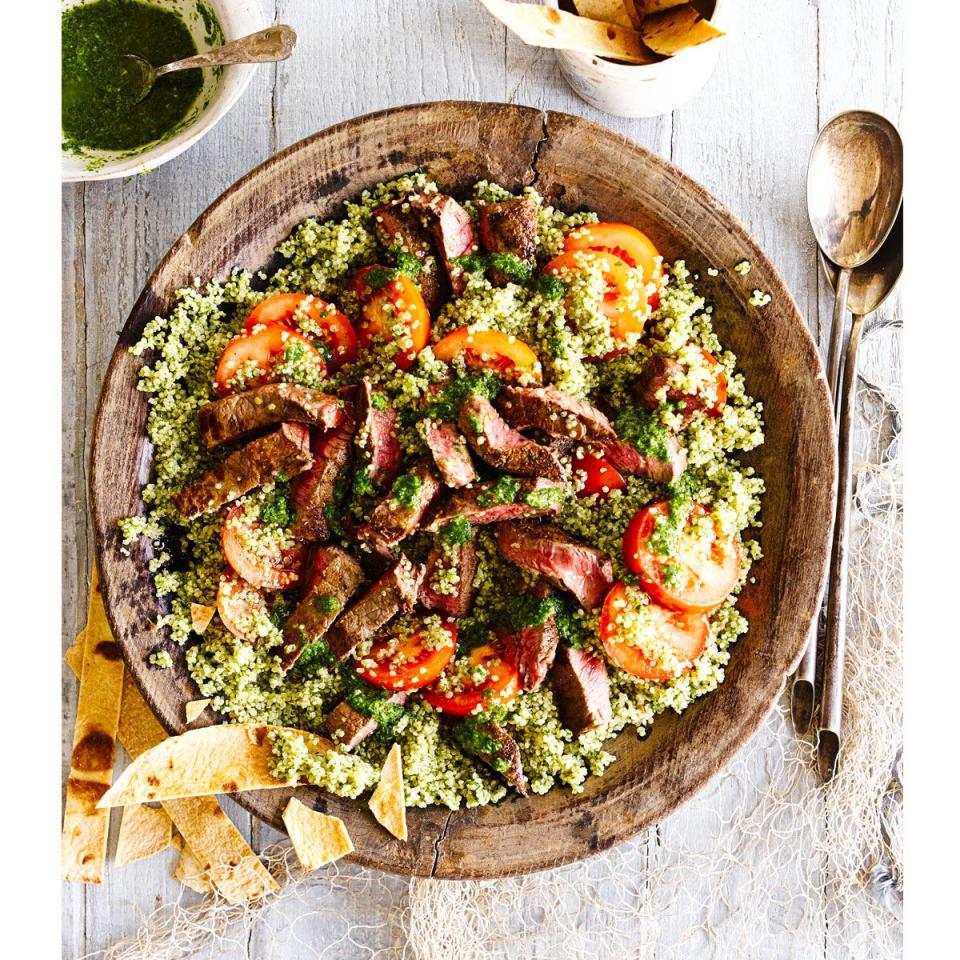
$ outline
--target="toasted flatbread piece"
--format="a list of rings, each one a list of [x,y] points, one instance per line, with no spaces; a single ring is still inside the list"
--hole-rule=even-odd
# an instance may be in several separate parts
[[[350,853],[354,848],[345,826],[340,819],[310,809],[292,796],[283,813],[283,820],[301,865],[310,872],[321,866],[335,861]]]
[[[279,890],[279,886],[213,797],[197,797],[186,799],[165,801],[162,805],[184,838],[186,848],[217,890],[228,902],[235,903],[258,899],[268,892]],[[129,674],[125,674],[119,724],[119,741],[134,758],[167,739],[166,733],[143,699]],[[71,667],[76,657],[71,653],[79,648],[74,644],[63,657]]]
[[[84,631],[83,657],[80,667],[80,687],[69,777],[67,785],[61,848],[62,872],[64,880],[99,884],[103,879],[109,824],[109,812],[99,807],[98,802],[110,786],[115,753],[124,671],[122,658],[110,632],[95,570],[91,582],[91,596],[87,624]]]
[[[191,603],[191,623],[193,631],[200,635],[204,633],[212,620],[217,608],[213,606]]]
[[[579,15],[592,20],[611,23],[628,28],[633,29],[633,25],[627,13],[623,0],[574,0],[574,5]]]
[[[683,5],[689,0],[622,0],[630,24],[639,31],[646,16]]]
[[[402,755],[400,745],[394,742],[387,756],[382,768],[379,782],[369,799],[369,806],[378,822],[388,830],[392,835],[405,842],[408,837],[405,810],[404,784],[402,770]]]
[[[121,774],[116,783],[100,800],[99,807],[123,806],[129,804],[290,786],[285,781],[276,779],[270,771],[271,747],[268,737],[272,730],[285,729],[264,724],[223,724],[200,728],[166,740],[142,754]],[[304,731],[293,731],[306,740],[311,750],[320,751],[334,748],[330,742]]]
[[[162,807],[153,808],[143,805],[132,805],[124,808],[122,816],[115,858],[115,862],[119,865],[129,864],[155,855],[171,845],[173,833],[171,818]]]
[[[207,872],[203,870],[202,866],[188,846],[183,845],[180,856],[173,872],[173,877],[190,889],[200,893],[212,893],[216,889]]]
[[[203,712],[210,703],[210,698],[204,698],[185,703],[185,716],[187,724],[193,723]]]
[[[480,0],[489,12],[503,23],[523,41],[534,46],[583,52],[633,63],[653,63],[656,59],[644,46],[638,33],[629,28],[610,23],[604,23],[560,11],[554,8],[532,3],[514,3],[507,0]]]
[[[684,50],[725,35],[689,3],[679,7],[646,17],[641,28],[641,35],[644,43],[656,53],[666,56],[672,56]]]

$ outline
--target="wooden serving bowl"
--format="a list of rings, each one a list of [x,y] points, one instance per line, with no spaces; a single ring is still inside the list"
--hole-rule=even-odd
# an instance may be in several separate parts
[[[609,747],[619,760],[576,796],[560,786],[544,796],[511,797],[496,805],[453,812],[438,807],[408,810],[410,842],[394,841],[372,818],[364,800],[350,801],[307,787],[295,791],[307,804],[343,818],[355,843],[354,861],[404,874],[450,878],[489,878],[535,871],[577,860],[624,841],[668,815],[716,775],[764,721],[801,654],[824,581],[836,477],[831,406],[815,347],[783,280],[740,223],[707,192],[670,164],[613,132],[577,117],[510,105],[440,101],[387,111],[341,123],[283,151],[240,180],[207,209],[170,250],[148,282],[123,329],[105,380],[96,419],[91,462],[91,498],[102,589],[111,624],[129,669],[148,702],[171,735],[184,731],[183,703],[199,695],[177,656],[175,670],[149,668],[145,656],[167,640],[153,627],[162,610],[145,565],[149,544],[139,544],[126,556],[119,551],[118,520],[143,510],[139,491],[151,472],[152,448],[145,434],[146,396],[135,389],[139,361],[128,352],[150,319],[169,310],[175,290],[195,278],[223,277],[235,264],[255,269],[268,265],[274,248],[302,219],[338,216],[344,200],[375,184],[422,166],[435,177],[441,190],[460,195],[477,179],[490,178],[512,190],[531,184],[563,210],[595,209],[603,219],[627,221],[646,231],[667,258],[683,257],[700,275],[700,288],[716,305],[714,318],[721,341],[737,354],[750,393],[763,400],[767,442],[745,458],[765,476],[761,543],[765,554],[739,603],[751,627],[735,646],[724,684],[680,715],[663,714],[643,741],[628,728]],[[279,828],[289,789],[237,795],[242,806]],[[772,302],[762,310],[747,304],[754,287],[772,293]],[[729,269],[745,257],[754,267],[746,279]],[[711,264],[721,269],[717,278],[706,275]]]

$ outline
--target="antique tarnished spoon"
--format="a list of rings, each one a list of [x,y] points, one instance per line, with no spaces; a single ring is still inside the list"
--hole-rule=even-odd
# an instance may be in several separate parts
[[[276,25],[187,58],[157,67],[135,54],[125,54],[122,58],[127,81],[135,94],[138,103],[146,97],[159,77],[175,71],[204,67],[248,63],[276,62],[287,59],[293,52],[297,39],[295,31],[287,25]]]

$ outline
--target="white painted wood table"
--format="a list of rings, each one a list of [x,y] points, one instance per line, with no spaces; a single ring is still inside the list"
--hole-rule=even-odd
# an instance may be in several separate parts
[[[86,505],[87,459],[92,420],[99,389],[117,334],[146,279],[167,248],[223,189],[276,151],[324,127],[353,116],[408,103],[445,99],[503,101],[576,113],[613,128],[669,159],[707,187],[745,223],[779,268],[820,344],[826,342],[833,301],[817,271],[815,246],[806,221],[804,186],[806,160],[818,128],[841,108],[874,108],[899,123],[902,92],[899,0],[739,0],[715,77],[693,102],[662,118],[628,121],[601,114],[574,97],[561,77],[552,51],[532,49],[515,40],[473,0],[263,0],[271,17],[296,27],[300,42],[290,62],[261,68],[242,99],[212,133],[176,160],[149,174],[126,180],[63,187],[63,598],[63,645],[68,646],[84,622],[92,539]],[[178,893],[167,855],[119,869],[111,867],[102,886],[65,885],[63,904],[63,956],[72,957],[103,948],[134,929],[142,915]],[[63,683],[63,766],[68,770],[77,685],[67,670]],[[227,800],[227,810],[258,850],[277,836]],[[266,941],[237,948],[237,957],[279,958]],[[676,829],[697,831],[682,811],[671,822]],[[311,933],[322,944],[323,929]]]

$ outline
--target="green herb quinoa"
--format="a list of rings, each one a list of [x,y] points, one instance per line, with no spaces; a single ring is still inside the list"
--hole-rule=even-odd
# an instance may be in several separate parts
[[[604,746],[628,725],[642,737],[660,711],[681,711],[722,682],[731,647],[748,625],[734,603],[760,547],[746,532],[757,526],[764,481],[735,457],[763,442],[761,405],[748,396],[733,354],[723,349],[712,329],[711,313],[682,260],[665,266],[642,337],[616,338],[604,310],[605,276],[595,262],[561,274],[543,271],[544,265],[564,251],[565,236],[598,218],[589,212],[567,215],[549,206],[529,187],[522,195],[536,205],[535,266],[479,254],[462,262],[465,288],[433,313],[429,342],[405,370],[394,361],[411,340],[400,322],[391,342],[361,346],[356,359],[319,378],[316,367],[288,349],[274,378],[330,392],[368,377],[377,404],[393,404],[404,465],[390,487],[376,491],[363,465],[338,490],[340,507],[330,512],[332,543],[358,553],[348,528],[369,516],[371,505],[390,495],[395,510],[411,505],[421,490],[409,464],[427,456],[422,410],[453,421],[457,405],[472,392],[494,397],[502,385],[499,376],[435,357],[432,346],[458,328],[503,331],[532,348],[540,369],[525,376],[609,410],[617,435],[645,454],[655,454],[674,435],[687,453],[686,471],[670,485],[639,475],[624,475],[622,488],[583,495],[584,475],[574,470],[569,484],[528,493],[526,502],[543,509],[561,507],[552,524],[610,557],[614,578],[631,588],[619,623],[643,621],[648,598],[624,562],[622,543],[630,520],[649,503],[666,499],[671,508],[655,530],[666,554],[687,521],[738,541],[739,578],[733,592],[710,613],[707,644],[691,664],[678,663],[674,651],[649,644],[643,655],[673,676],[665,681],[638,678],[611,662],[600,639],[600,607],[586,611],[564,590],[542,600],[521,591],[537,577],[502,558],[492,526],[475,526],[457,515],[432,535],[419,530],[402,542],[403,553],[419,564],[436,543],[442,555],[432,584],[440,594],[457,592],[457,554],[473,539],[477,556],[472,609],[456,621],[458,653],[438,681],[439,689],[482,680],[485,667],[470,664],[469,650],[489,641],[493,629],[518,629],[554,618],[563,644],[592,651],[604,660],[609,674],[610,721],[576,738],[563,724],[550,680],[457,725],[414,692],[402,707],[354,672],[371,650],[370,639],[358,646],[355,658],[338,664],[323,638],[309,645],[287,673],[280,665],[283,625],[297,601],[281,591],[253,591],[241,610],[246,640],[237,638],[216,616],[200,637],[192,629],[192,605],[216,606],[225,563],[221,540],[226,514],[254,519],[255,549],[267,555],[292,548],[295,517],[286,476],[258,487],[219,510],[185,522],[173,502],[176,494],[225,457],[222,448],[206,449],[198,429],[198,411],[217,397],[213,382],[218,360],[249,314],[268,294],[287,291],[311,294],[333,304],[356,325],[362,305],[351,279],[362,266],[388,263],[384,284],[402,274],[420,282],[444,265],[433,255],[419,262],[379,244],[373,210],[409,196],[437,193],[427,175],[417,172],[364,192],[339,220],[306,220],[277,248],[284,264],[271,276],[235,270],[228,278],[179,290],[171,314],[151,321],[132,353],[144,357],[138,388],[149,395],[148,434],[154,448],[154,479],[143,489],[144,514],[121,521],[126,548],[145,537],[157,593],[170,607],[159,623],[181,647],[192,678],[227,722],[260,722],[327,734],[326,717],[343,700],[378,723],[377,731],[353,749],[311,753],[300,736],[282,733],[273,740],[275,774],[288,780],[312,783],[345,797],[356,797],[374,786],[390,743],[401,745],[407,805],[477,806],[502,799],[508,790],[499,769],[476,755],[492,751],[483,721],[493,718],[517,743],[529,790],[543,794],[559,783],[575,791],[617,759]],[[722,370],[727,385],[722,409],[688,415],[663,392],[656,410],[638,408],[632,386],[654,354],[679,363],[670,390],[694,396]],[[422,630],[425,648],[449,643],[443,616],[406,613],[389,622],[374,639],[404,638]],[[482,180],[463,205],[475,223],[481,205],[512,199],[501,187]],[[495,481],[485,496],[492,502],[513,503],[523,496],[518,478],[486,471]],[[335,617],[341,605],[336,596],[320,596],[316,609]],[[629,270],[630,297],[647,293],[640,270]],[[229,385],[242,390],[251,370],[240,368]],[[672,560],[662,566],[668,588],[679,570]],[[170,667],[169,655],[152,656],[154,668]],[[490,271],[502,271],[508,279],[494,286]],[[693,501],[706,508],[690,520]]]

